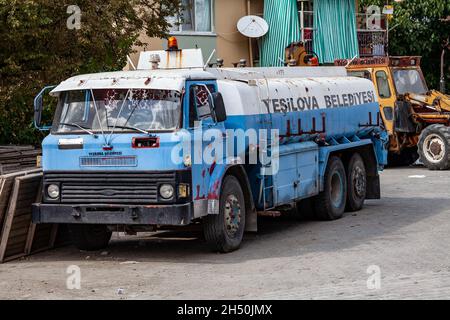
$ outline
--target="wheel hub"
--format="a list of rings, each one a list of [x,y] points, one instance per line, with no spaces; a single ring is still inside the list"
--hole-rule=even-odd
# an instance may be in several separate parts
[[[445,144],[441,137],[439,135],[433,134],[427,137],[424,142],[424,154],[428,161],[433,162],[431,163],[436,163],[440,162],[443,158],[445,154]]]
[[[362,197],[364,195],[365,187],[366,189],[365,178],[364,173],[360,167],[356,167],[353,174],[353,184],[355,193],[358,197]]]
[[[430,151],[435,155],[439,155],[442,151],[442,149],[439,143],[435,141],[433,141],[430,146]]]
[[[225,217],[225,224],[227,232],[231,235],[232,235],[236,234],[239,229],[241,218],[241,209],[240,204],[238,198],[234,195],[230,195],[226,198],[225,205],[224,215]]]

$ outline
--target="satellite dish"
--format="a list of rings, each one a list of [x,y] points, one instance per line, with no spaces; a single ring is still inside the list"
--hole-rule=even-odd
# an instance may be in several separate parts
[[[269,26],[267,22],[262,18],[258,16],[251,15],[249,16],[245,16],[240,19],[237,24],[237,27],[240,33],[247,37],[252,38],[258,38],[263,36],[269,31]]]

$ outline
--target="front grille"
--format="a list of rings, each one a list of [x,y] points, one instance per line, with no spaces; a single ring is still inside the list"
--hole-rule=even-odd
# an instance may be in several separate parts
[[[170,183],[175,185],[177,181],[177,172],[128,172],[124,173],[112,172],[83,172],[63,173],[60,172],[56,173],[44,173],[44,185],[55,183],[60,185],[60,202],[70,204],[146,204],[158,202],[157,187],[163,183]]]
[[[80,157],[80,166],[85,167],[109,167],[113,166],[124,167],[128,166],[131,167],[137,167],[137,158],[134,156],[115,156],[113,157]]]

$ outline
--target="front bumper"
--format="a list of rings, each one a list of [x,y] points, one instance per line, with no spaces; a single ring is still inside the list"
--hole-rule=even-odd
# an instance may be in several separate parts
[[[51,204],[33,204],[33,213],[32,217],[33,223],[89,224],[124,225],[157,225],[178,226],[189,225],[193,217],[193,208],[191,203],[185,204],[161,205],[76,205]]]

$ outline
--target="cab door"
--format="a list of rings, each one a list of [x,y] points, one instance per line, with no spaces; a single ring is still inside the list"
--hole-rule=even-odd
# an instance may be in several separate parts
[[[387,67],[378,67],[373,69],[372,74],[372,78],[376,88],[379,100],[380,106],[381,115],[385,125],[386,129],[390,135],[394,135],[394,117],[395,111],[394,109],[396,101],[396,96],[392,79],[389,68]]]
[[[189,132],[191,136],[191,159],[192,181],[192,193],[194,205],[194,217],[200,217],[206,215],[208,211],[208,200],[219,200],[213,199],[210,193],[211,176],[218,161],[223,161],[223,154],[217,154],[213,151],[213,147],[224,145],[225,127],[224,122],[217,122],[215,119],[212,93],[217,92],[217,85],[216,81],[188,81],[186,84],[186,92],[184,100],[184,126]],[[222,157],[220,160],[216,157]]]

